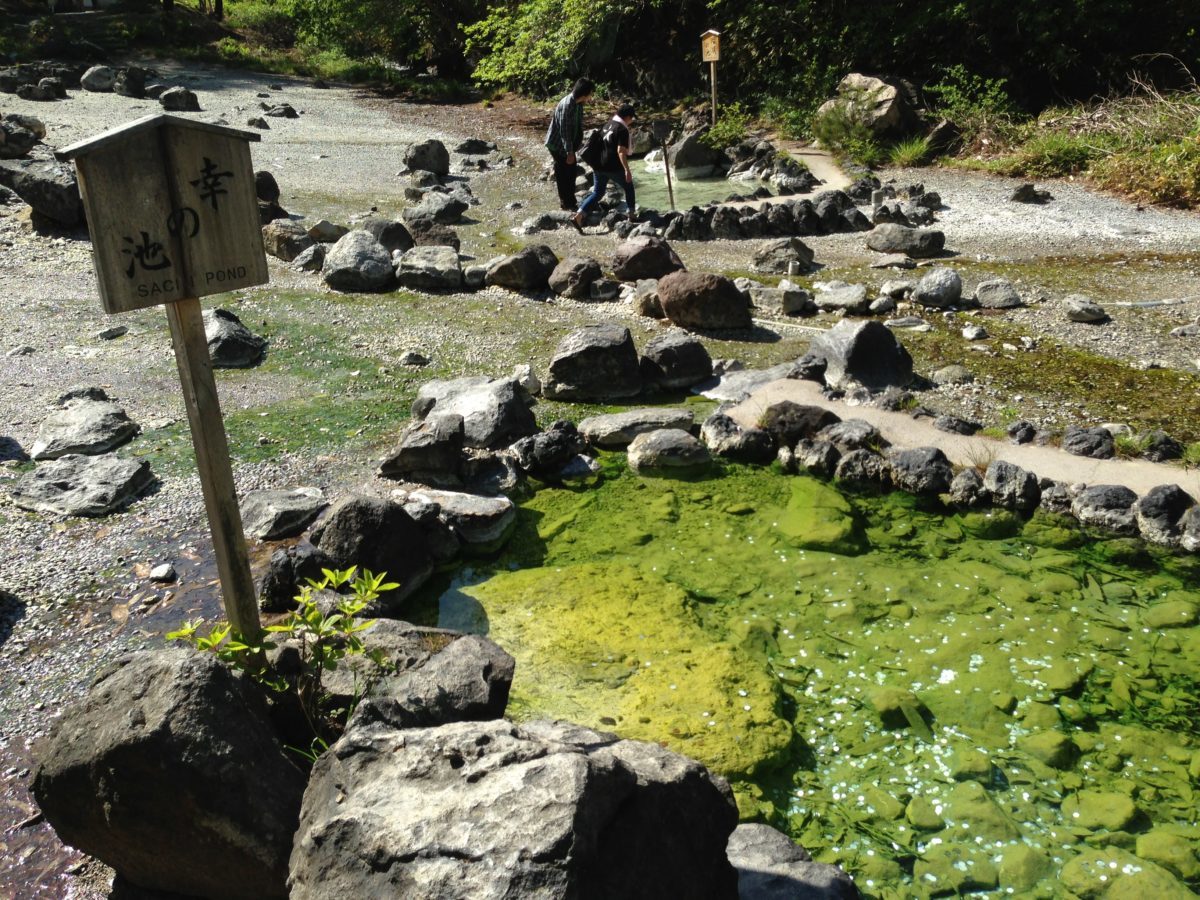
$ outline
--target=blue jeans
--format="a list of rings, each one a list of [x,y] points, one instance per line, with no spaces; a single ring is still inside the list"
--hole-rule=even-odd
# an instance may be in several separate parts
[[[605,195],[608,183],[610,179],[617,182],[623,187],[625,194],[625,200],[631,215],[635,210],[635,193],[632,181],[626,181],[624,172],[609,172],[593,171],[593,187],[591,192],[583,201],[579,208],[579,212],[586,213]]]

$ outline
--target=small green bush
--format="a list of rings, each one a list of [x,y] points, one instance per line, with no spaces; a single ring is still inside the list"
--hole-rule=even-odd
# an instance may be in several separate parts
[[[799,140],[811,136],[812,110],[783,97],[773,96],[768,98],[762,103],[761,114],[762,119],[784,139]]]
[[[815,116],[813,120],[813,132],[822,145],[836,155],[868,167],[878,166],[884,160],[884,151],[867,125],[854,116],[851,103],[840,102],[830,106],[825,112]]]
[[[929,139],[924,136],[913,136],[897,142],[888,149],[888,161],[890,165],[903,168],[919,167],[926,163],[930,155],[930,146]]]
[[[712,148],[720,150],[737,145],[748,137],[751,116],[740,104],[735,102],[720,108],[717,121],[702,138],[703,142]]]

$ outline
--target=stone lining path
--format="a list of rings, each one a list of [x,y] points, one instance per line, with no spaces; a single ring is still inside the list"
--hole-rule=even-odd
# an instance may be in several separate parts
[[[821,406],[831,410],[844,419],[859,418],[875,425],[892,444],[901,447],[938,446],[955,464],[985,466],[994,459],[1007,461],[1042,476],[1070,483],[1123,485],[1141,495],[1158,485],[1174,483],[1200,499],[1200,471],[1141,460],[1098,460],[1071,455],[1055,447],[1028,444],[1018,445],[984,436],[964,436],[946,433],[934,428],[931,419],[914,419],[908,414],[822,398],[820,386],[814,381],[779,379],[752,391],[749,397],[729,411],[729,415],[744,426],[753,425],[764,410],[774,403],[789,400],[796,403]]]

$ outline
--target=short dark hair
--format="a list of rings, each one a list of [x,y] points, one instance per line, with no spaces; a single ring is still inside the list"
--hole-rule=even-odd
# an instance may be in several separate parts
[[[636,111],[634,106],[629,103],[624,103],[617,108],[616,115],[623,119],[629,119],[636,116]]]
[[[573,97],[578,98],[590,95],[594,93],[594,84],[592,80],[585,77],[580,77],[575,83],[571,93]]]

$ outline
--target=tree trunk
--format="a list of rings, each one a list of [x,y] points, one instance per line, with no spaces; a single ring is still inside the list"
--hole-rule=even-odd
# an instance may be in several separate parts
[[[218,21],[222,21],[224,17],[224,0],[213,0],[213,18]]]

